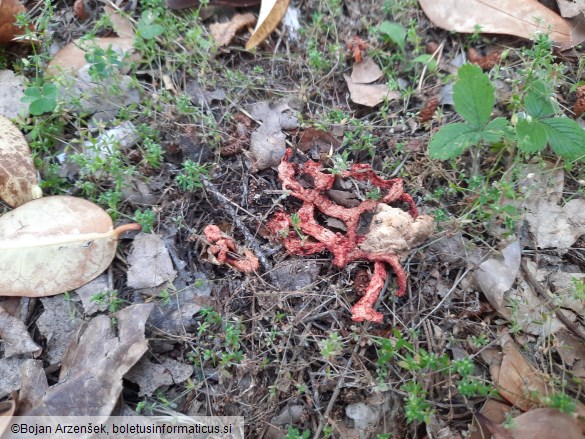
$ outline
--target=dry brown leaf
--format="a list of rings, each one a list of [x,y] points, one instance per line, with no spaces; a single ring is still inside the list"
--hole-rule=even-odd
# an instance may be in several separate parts
[[[397,99],[401,96],[397,91],[389,90],[386,84],[355,84],[348,75],[344,75],[350,93],[350,97],[353,102],[364,106],[373,107],[381,103],[385,100],[392,100]]]
[[[501,342],[502,348],[502,355],[499,361],[493,361],[490,365],[490,372],[496,388],[502,397],[523,411],[527,411],[537,406],[539,402],[537,397],[548,395],[549,389],[547,384],[542,374],[534,369],[533,367],[519,351],[514,342],[509,336],[504,336]]]
[[[263,41],[277,26],[285,15],[290,2],[290,0],[262,0],[260,11],[256,27],[250,38],[245,46],[246,50],[251,50]]]
[[[15,411],[15,405],[14,401],[7,401],[3,402],[0,402],[0,438],[8,427],[13,416]]]
[[[506,416],[513,407],[503,403],[492,399],[488,399],[481,408],[480,413],[488,419],[496,423],[502,423],[506,420]],[[484,425],[478,422],[477,417],[474,417],[470,431],[469,439],[484,439],[490,437],[490,433]]]
[[[372,58],[365,58],[362,62],[353,64],[353,67],[351,77],[352,82],[359,84],[368,84],[378,80],[382,77],[383,73],[382,71]]]
[[[127,273],[127,281],[128,287],[133,289],[154,288],[166,282],[171,282],[177,277],[177,272],[173,269],[173,265],[168,251],[163,240],[158,235],[141,233],[134,238],[132,250],[127,259],[129,266]]]
[[[585,13],[585,0],[557,0],[558,5],[561,13],[561,16],[567,18],[571,18],[576,16],[582,13]]]
[[[152,395],[159,387],[182,383],[190,377],[193,373],[193,366],[168,358],[156,363],[147,358],[144,358],[134,366],[125,376],[125,378],[139,385],[140,389],[138,396]]]
[[[0,0],[0,43],[10,42],[16,37],[23,34],[23,29],[14,25],[17,14],[26,14],[26,9],[19,0]]]
[[[23,205],[0,217],[0,290],[4,296],[27,296],[34,297],[55,295],[77,288],[101,274],[109,265],[114,257],[119,235],[127,230],[140,230],[140,224],[127,224],[114,230],[110,216],[98,206],[83,199],[67,196],[55,196],[34,200]]]
[[[19,412],[27,412],[41,399],[48,388],[48,383],[42,360],[27,360],[21,367],[20,371],[22,376],[21,384],[18,396],[18,408]]]
[[[565,44],[571,41],[571,32],[569,24],[561,17],[535,0],[429,0],[419,0],[420,5],[427,16],[434,24],[447,30],[465,33],[471,33],[476,32],[477,26],[481,26],[481,32],[512,35],[528,39],[533,39],[535,33],[546,33],[550,30],[550,38],[557,43]]]
[[[4,356],[6,359],[15,355],[31,353],[40,355],[41,349],[32,339],[24,323],[19,319],[10,315],[0,306],[0,339],[2,339],[4,346]]]
[[[251,13],[241,14],[237,13],[232,17],[230,21],[223,23],[214,23],[210,25],[210,32],[218,47],[226,46],[231,43],[232,39],[235,37],[236,33],[248,26],[251,26],[256,20],[255,16]]]
[[[57,53],[47,67],[47,75],[58,75],[61,71],[66,72],[75,73],[88,63],[85,59],[86,50],[94,47],[98,47],[106,50],[111,47],[111,49],[124,55],[134,53],[134,38],[126,37],[104,37],[102,38],[96,38],[90,42],[85,42],[82,47],[79,40],[75,40],[64,47]]]
[[[144,333],[146,321],[152,310],[154,304],[140,304],[130,306],[114,314],[116,325],[112,325],[111,317],[104,315],[98,315],[87,324],[81,326],[75,335],[62,361],[58,384],[47,389],[40,400],[31,402],[32,408],[22,413],[21,416],[61,416],[65,414],[69,416],[109,416],[117,402],[122,388],[122,378],[147,350],[148,342]]]
[[[492,306],[500,313],[505,316],[509,313],[504,309],[505,303],[504,298],[507,291],[511,288],[515,281],[520,268],[521,249],[519,240],[516,240],[504,248],[500,257],[493,257],[481,263],[473,275],[473,279],[475,283],[484,294]]]
[[[254,172],[271,167],[278,166],[285,152],[286,146],[285,135],[282,131],[283,129],[288,130],[296,128],[298,124],[297,118],[289,113],[290,107],[285,103],[279,103],[275,105],[270,105],[266,102],[258,102],[249,109],[251,115],[255,120],[263,122],[251,135],[250,142],[249,156],[252,159]]]
[[[31,200],[42,197],[42,191],[38,185],[36,169],[34,167],[28,144],[24,136],[16,126],[8,119],[0,115],[0,198],[13,207],[19,206]]]
[[[104,8],[104,13],[109,19],[111,23],[114,30],[119,37],[124,38],[134,38],[135,36],[134,28],[131,21],[126,17],[122,15],[108,4]]]

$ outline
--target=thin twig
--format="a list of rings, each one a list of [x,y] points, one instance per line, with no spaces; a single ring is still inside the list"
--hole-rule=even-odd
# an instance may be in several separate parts
[[[555,312],[557,318],[572,332],[581,339],[585,341],[585,335],[582,329],[577,325],[572,322],[562,313],[560,309],[552,304],[549,296],[541,284],[536,279],[529,269],[525,258],[521,258],[521,267],[524,277],[533,290],[537,293],[549,308],[551,310]]]

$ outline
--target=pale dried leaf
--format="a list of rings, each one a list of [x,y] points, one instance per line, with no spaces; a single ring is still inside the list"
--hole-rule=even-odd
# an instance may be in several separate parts
[[[9,401],[0,402],[0,438],[6,429],[10,424],[10,422],[15,411],[15,404],[13,400]]]
[[[564,253],[571,247],[579,237],[585,233],[585,199],[574,199],[567,202],[564,206],[560,206],[549,203],[540,203],[536,209],[532,207],[527,207],[526,218],[533,235],[538,248],[554,248]]]
[[[154,234],[139,234],[134,239],[132,250],[127,259],[129,264],[129,268],[127,273],[128,281],[128,287],[135,289],[152,288],[160,285],[166,282],[172,282],[178,273],[173,269],[173,265],[168,251],[165,246],[164,241],[158,236]]]
[[[130,38],[134,38],[135,34],[133,26],[130,20],[126,17],[121,14],[115,9],[110,6],[107,3],[104,7],[104,13],[109,19],[111,23],[114,30],[119,37]]]
[[[42,192],[38,184],[36,169],[34,167],[28,144],[24,136],[16,126],[10,120],[5,117],[0,115],[0,198],[13,207],[19,206],[31,200],[42,197]]]
[[[114,230],[110,216],[98,206],[83,199],[67,196],[54,196],[31,201],[0,217],[0,291],[7,296],[27,296],[34,297],[55,295],[77,288],[98,276],[108,267],[114,257],[119,235],[128,230],[140,230],[139,224],[127,224]]]
[[[575,420],[571,415],[559,412],[556,408],[538,408],[522,414],[514,418],[512,424],[512,428],[508,431],[511,435],[512,439],[547,439],[556,438],[560,436],[564,439],[582,439],[583,435],[579,426]]]
[[[489,33],[513,35],[528,39],[533,39],[536,33],[550,33],[550,38],[557,43],[566,43],[571,41],[571,34],[570,27],[564,19],[535,0],[500,0],[496,1],[480,0],[418,0],[428,18],[436,25],[447,30],[465,33],[474,33],[479,25],[482,33]]]
[[[558,341],[554,344],[554,347],[565,364],[573,368],[573,373],[576,377],[575,370],[580,369],[580,365],[585,364],[585,343],[580,339],[567,330],[563,330],[555,334]]]
[[[48,388],[48,384],[42,361],[40,360],[29,360],[23,364],[20,369],[22,377],[18,400],[19,412],[27,412],[33,407],[36,401],[40,400]]]
[[[3,342],[4,346],[4,356],[6,359],[15,355],[31,353],[40,355],[41,349],[31,338],[24,323],[19,319],[10,315],[0,306],[0,338]]]
[[[193,366],[179,362],[169,358],[164,359],[161,363],[155,363],[145,358],[135,365],[124,377],[140,386],[139,396],[152,395],[159,387],[182,383],[190,377],[193,373]]]
[[[16,16],[19,14],[26,14],[26,9],[19,0],[2,0],[0,3],[0,43],[5,43],[13,41],[15,37],[23,34],[24,30],[18,27],[14,24],[16,21]]]
[[[22,413],[23,416],[56,416],[66,414],[72,416],[109,416],[117,402],[122,388],[122,378],[147,350],[148,342],[144,334],[146,321],[152,309],[153,304],[130,306],[114,314],[117,324],[113,326],[110,317],[103,315],[97,316],[87,324],[80,327],[63,358],[58,383],[48,389],[30,410]]]
[[[286,13],[290,0],[262,0],[260,11],[256,27],[245,47],[247,51],[254,48],[264,40],[278,25]]]
[[[67,301],[63,295],[41,298],[44,310],[36,322],[38,330],[46,340],[46,346],[45,351],[50,365],[60,364],[64,353],[77,329],[82,322],[77,318],[71,308],[72,304]]]
[[[495,386],[501,396],[515,406],[525,411],[529,410],[538,405],[538,400],[536,395],[547,395],[550,389],[542,374],[533,367],[520,352],[513,341],[509,336],[504,336],[501,341],[502,351],[501,363],[493,362],[490,366],[490,371]]]
[[[260,102],[253,105],[249,110],[252,117],[256,120],[263,122],[251,135],[249,154],[253,164],[253,168],[255,172],[266,168],[278,166],[285,152],[286,147],[285,134],[280,130],[285,129],[293,129],[298,125],[297,118],[287,112],[291,108],[286,104],[282,103],[271,106],[266,102]]]
[[[506,420],[506,416],[512,409],[512,407],[503,403],[492,399],[488,399],[481,408],[480,413],[487,418],[497,423],[502,423]],[[490,433],[486,427],[478,422],[476,417],[474,416],[470,431],[469,439],[485,439],[490,437]]]
[[[510,321],[514,320],[515,323],[520,326],[525,333],[536,335],[547,336],[565,328],[564,324],[558,318],[555,313],[551,312],[549,306],[541,299],[537,293],[525,279],[522,273],[518,278],[517,288],[510,290],[506,298],[508,305],[499,309],[500,314]],[[532,261],[527,261],[527,265],[528,269],[539,282],[540,274],[535,265]],[[561,309],[559,311],[570,321],[574,321],[577,317],[569,311]],[[514,307],[509,305],[515,303]]]
[[[585,12],[585,0],[557,0],[557,3],[561,12],[561,16],[567,18],[571,18]]]
[[[0,115],[10,118],[14,118],[21,114],[27,116],[29,104],[21,102],[21,100],[24,96],[25,80],[24,76],[19,75],[15,76],[14,72],[10,70],[0,70]]]
[[[391,101],[400,97],[400,93],[389,89],[385,84],[355,84],[348,75],[344,75],[350,93],[350,97],[353,102],[364,106],[373,107],[385,101]]]
[[[85,42],[82,47],[79,40],[75,40],[62,48],[54,57],[47,67],[47,75],[52,76],[58,75],[61,72],[75,73],[88,63],[85,58],[86,51],[94,47],[98,47],[105,50],[111,47],[115,51],[119,53],[121,57],[130,56],[134,53],[134,38],[130,37],[104,37],[102,38],[96,38],[90,42]]]
[[[353,66],[351,77],[352,82],[356,84],[368,84],[373,82],[381,78],[383,74],[382,70],[378,66],[373,59],[368,57],[359,63],[355,63]]]
[[[545,275],[549,280],[553,288],[554,294],[552,294],[553,303],[557,306],[566,309],[570,309],[578,315],[585,315],[585,302],[574,294],[575,288],[572,279],[585,280],[585,274],[581,273],[570,273],[559,271],[554,271],[552,274],[547,271]]]
[[[210,25],[210,32],[218,47],[226,46],[230,44],[237,32],[253,24],[256,20],[254,14],[250,13],[241,14],[237,13],[232,17],[230,21],[223,23],[214,23]]]
[[[19,389],[21,386],[21,366],[26,362],[31,360],[18,356],[17,357],[5,358],[0,359],[0,399]]]
[[[492,306],[500,313],[504,305],[504,295],[513,285],[516,279],[520,266],[521,251],[519,239],[506,246],[502,252],[502,257],[496,258],[491,258],[483,262],[474,273],[474,281],[484,294]]]

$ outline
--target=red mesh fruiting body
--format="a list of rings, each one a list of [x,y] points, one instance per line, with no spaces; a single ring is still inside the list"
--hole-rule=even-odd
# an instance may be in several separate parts
[[[231,257],[229,253],[238,253],[238,248],[233,239],[223,234],[217,226],[213,225],[207,225],[204,229],[204,234],[206,238],[211,245],[208,249],[209,254],[213,255],[219,264],[227,264],[244,273],[250,273],[259,269],[259,262],[256,256],[248,249],[244,250],[243,258],[239,259]]]
[[[298,212],[299,223],[295,226],[301,231],[301,236],[296,232],[290,214],[283,212],[276,212],[266,226],[277,237],[291,254],[304,256],[327,251],[333,255],[332,264],[341,268],[353,261],[362,260],[374,262],[374,273],[365,294],[352,309],[352,320],[359,322],[366,320],[382,323],[382,314],[372,309],[386,280],[385,263],[391,266],[397,278],[398,289],[395,295],[402,296],[406,289],[406,275],[397,254],[368,253],[357,247],[365,238],[357,232],[361,214],[374,211],[381,202],[386,204],[404,202],[409,206],[409,213],[415,219],[419,214],[412,197],[403,191],[403,181],[399,178],[385,180],[379,177],[368,165],[356,164],[348,171],[339,172],[340,177],[368,181],[387,192],[380,200],[365,200],[355,207],[348,208],[336,204],[324,194],[332,188],[336,175],[322,172],[320,164],[309,160],[302,165],[297,165],[289,161],[293,151],[288,148],[278,169],[283,188],[290,191],[290,195],[304,202]],[[316,210],[344,222],[347,230],[345,234],[334,232],[319,224],[315,217]],[[306,175],[312,178],[313,187],[305,188],[298,180],[299,175]]]

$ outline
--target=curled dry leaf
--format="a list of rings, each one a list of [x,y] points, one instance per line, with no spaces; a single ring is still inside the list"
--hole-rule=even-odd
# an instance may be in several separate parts
[[[558,5],[562,16],[567,18],[571,18],[583,13],[585,13],[585,0],[557,0]]]
[[[505,247],[502,251],[502,257],[493,257],[481,263],[473,275],[473,281],[484,294],[493,307],[504,316],[508,316],[509,312],[505,307],[505,293],[513,286],[520,268],[521,249],[519,239]]]
[[[496,388],[502,397],[520,409],[526,411],[536,407],[539,403],[538,397],[549,394],[550,389],[543,375],[534,368],[520,352],[513,341],[510,336],[504,336],[501,341],[502,351],[501,355],[497,354],[491,354],[489,360],[485,355],[484,358],[489,365],[491,375]]]
[[[251,26],[256,20],[255,16],[251,13],[241,14],[238,13],[233,16],[230,21],[223,23],[214,23],[210,25],[210,32],[218,47],[227,46],[232,40],[235,37],[236,33],[248,26]]]
[[[111,218],[104,210],[89,201],[69,196],[54,196],[31,201],[0,217],[0,291],[7,296],[25,296],[34,297],[55,295],[77,288],[101,274],[110,264],[115,254],[118,238],[124,231],[141,229],[139,224],[129,224],[121,226],[114,230]]]
[[[0,198],[13,207],[21,205],[29,201],[42,197],[42,191],[38,185],[36,169],[34,167],[28,144],[25,138],[18,128],[8,119],[0,115]]]
[[[350,94],[350,99],[355,103],[369,107],[373,107],[381,103],[385,100],[391,100],[398,99],[401,95],[397,92],[389,89],[386,84],[361,84],[353,82],[350,76],[344,75]]]
[[[8,358],[14,355],[24,354],[29,353],[40,354],[41,349],[31,338],[24,323],[19,319],[10,315],[0,306],[0,337],[4,344],[4,357]]]
[[[261,3],[260,11],[256,27],[246,45],[246,50],[251,50],[263,41],[273,31],[283,18],[291,0],[263,0]]]
[[[17,14],[26,14],[26,9],[19,0],[0,0],[0,43],[4,43],[13,41],[15,37],[23,34],[23,29],[19,27],[15,26],[16,18]]]
[[[83,43],[78,39],[73,41],[62,48],[54,57],[47,67],[47,75],[56,75],[62,72],[75,73],[88,63],[85,58],[87,50],[97,47],[106,50],[110,48],[118,53],[121,58],[128,57],[133,58],[134,50],[134,31],[131,22],[125,17],[121,15],[111,7],[106,6],[105,13],[112,23],[114,29],[119,37],[106,37],[89,40]]]
[[[476,33],[477,26],[481,26],[482,33],[489,33],[513,35],[532,40],[537,33],[546,33],[550,31],[550,39],[568,48],[580,43],[572,41],[570,25],[561,17],[535,0],[502,0],[496,1],[474,0],[419,0],[420,5],[427,16],[434,24],[447,30],[465,33]]]
[[[100,315],[91,320],[88,324],[80,326],[62,360],[58,384],[48,388],[41,396],[40,400],[30,401],[30,409],[20,414],[24,416],[61,416],[65,413],[69,416],[109,416],[118,401],[122,386],[122,378],[147,350],[148,342],[144,333],[146,323],[154,304],[142,304],[130,306],[114,314],[117,324],[113,326],[109,316]]]
[[[351,77],[352,82],[359,84],[368,84],[378,80],[383,76],[383,72],[375,62],[373,59],[368,57],[369,58],[364,58],[362,62],[356,63],[353,66]]]

